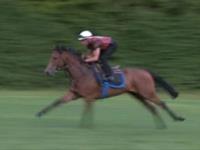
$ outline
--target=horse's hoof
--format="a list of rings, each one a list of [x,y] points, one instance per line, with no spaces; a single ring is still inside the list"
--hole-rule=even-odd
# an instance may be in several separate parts
[[[186,119],[182,117],[178,117],[177,116],[176,121],[184,121]]]
[[[42,117],[43,113],[41,112],[40,112],[36,114],[36,117]]]

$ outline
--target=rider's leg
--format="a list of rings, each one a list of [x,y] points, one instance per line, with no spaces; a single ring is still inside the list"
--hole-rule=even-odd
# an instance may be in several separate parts
[[[101,58],[100,61],[102,69],[105,74],[106,78],[112,77],[112,70],[109,64],[108,63],[106,58]]]
[[[107,78],[112,81],[114,81],[114,77],[112,75],[113,73],[111,68],[110,65],[109,65],[107,60],[109,59],[116,50],[117,47],[115,43],[111,44],[108,48],[108,49],[102,51],[101,55],[100,56],[100,61],[103,72],[104,71],[106,78]]]

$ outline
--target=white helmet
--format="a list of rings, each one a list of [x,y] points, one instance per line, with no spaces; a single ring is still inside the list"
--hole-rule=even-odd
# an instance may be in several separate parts
[[[84,31],[82,31],[79,35],[78,41],[79,40],[83,40],[87,38],[88,37],[94,36],[93,35],[90,31],[86,30]]]

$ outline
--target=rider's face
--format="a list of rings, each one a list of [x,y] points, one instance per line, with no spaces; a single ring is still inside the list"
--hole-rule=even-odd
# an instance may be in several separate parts
[[[88,43],[86,39],[82,40],[81,39],[81,44],[86,45],[88,45]]]

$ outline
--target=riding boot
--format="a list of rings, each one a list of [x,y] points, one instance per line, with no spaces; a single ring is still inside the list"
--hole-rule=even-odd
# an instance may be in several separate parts
[[[115,78],[114,78],[112,70],[109,64],[105,61],[101,63],[102,65],[101,64],[102,68],[102,69],[105,75],[106,80],[107,80],[114,83],[115,82],[116,82]]]

